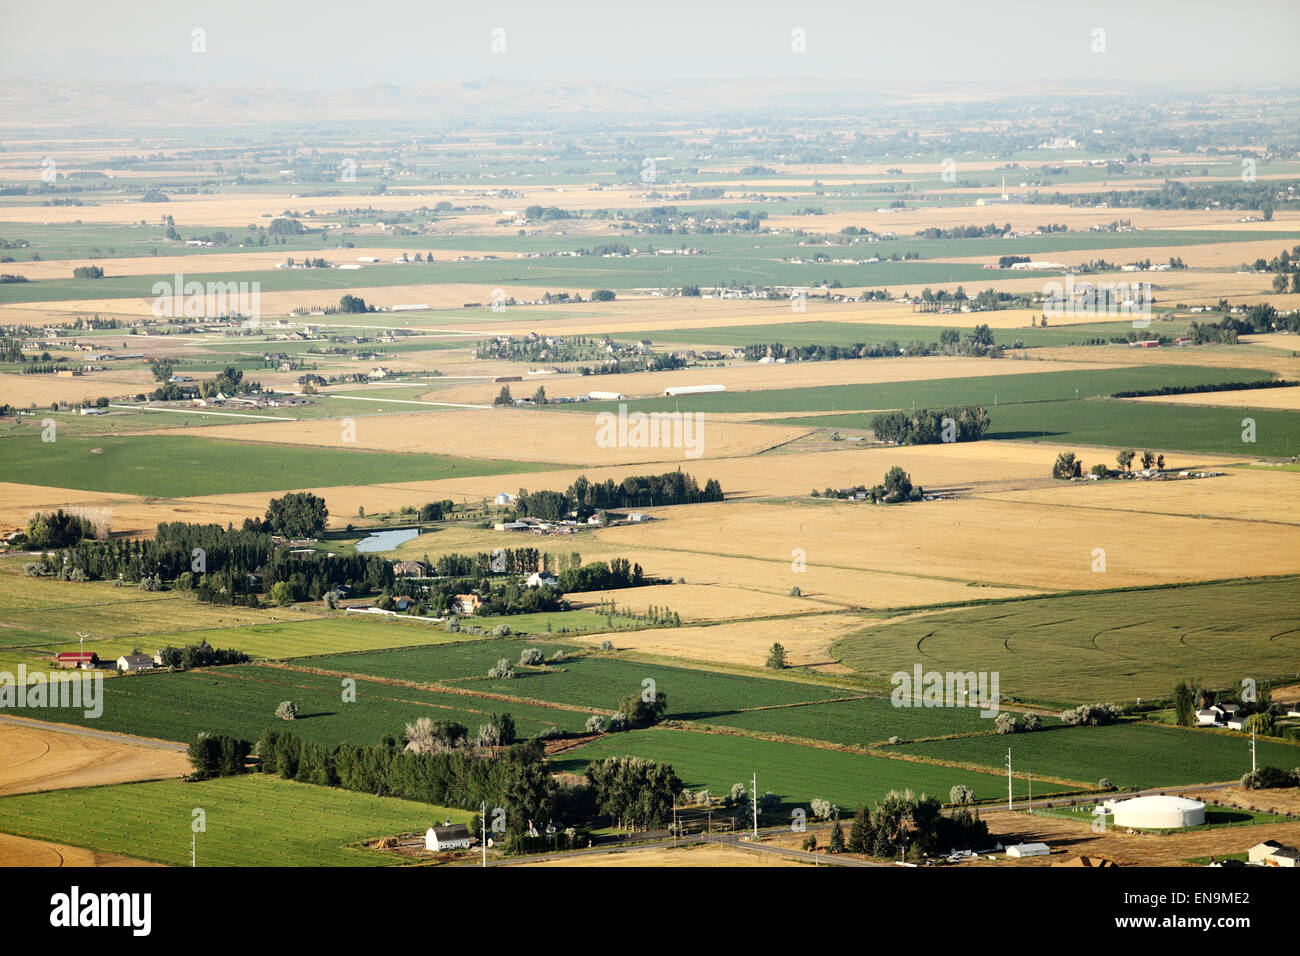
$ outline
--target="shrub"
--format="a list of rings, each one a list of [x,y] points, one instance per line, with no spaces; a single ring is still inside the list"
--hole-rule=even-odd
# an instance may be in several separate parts
[[[599,733],[604,732],[606,725],[606,718],[601,715],[593,714],[586,720],[585,728],[588,733]]]
[[[802,593],[800,587],[796,586],[792,586],[789,591],[789,596],[794,597],[801,597]]]
[[[531,647],[525,649],[521,652],[519,664],[525,666],[535,666],[543,664],[545,659],[543,653],[540,649]]]
[[[619,712],[612,716],[606,721],[604,731],[608,733],[620,732],[626,730],[629,722],[626,714]]]
[[[1035,713],[1028,713],[1022,719],[1022,729],[1027,732],[1037,731],[1041,726],[1042,721],[1041,716]]]
[[[1015,715],[1005,711],[998,714],[995,720],[995,726],[998,734],[1010,734],[1015,733],[1020,729],[1020,725]]]
[[[487,676],[491,679],[509,679],[515,677],[515,672],[513,667],[507,659],[501,658],[494,667],[489,670]]]
[[[500,637],[509,636],[511,633],[511,628],[505,624],[497,625],[493,630],[493,635]]]
[[[277,707],[275,713],[276,717],[283,720],[295,720],[299,712],[299,708],[291,701],[286,700],[281,702]]]
[[[610,640],[606,639],[600,643],[599,648],[602,651],[614,651],[614,646]]]
[[[1108,791],[1115,789],[1111,779],[1102,777],[1098,784],[1099,788]]]
[[[823,798],[814,798],[810,804],[814,819],[819,820],[829,820],[839,815],[838,807]]]
[[[1086,704],[1064,711],[1060,715],[1060,719],[1068,725],[1075,726],[1083,725],[1100,726],[1112,724],[1117,722],[1122,713],[1121,709],[1112,703],[1098,703],[1094,704]]]

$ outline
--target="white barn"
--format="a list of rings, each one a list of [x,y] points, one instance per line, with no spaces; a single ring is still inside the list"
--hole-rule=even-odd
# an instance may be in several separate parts
[[[426,849],[435,852],[442,852],[450,850],[465,849],[470,847],[473,839],[468,827],[463,824],[452,826],[449,822],[440,827],[436,826],[428,828],[425,837]]]

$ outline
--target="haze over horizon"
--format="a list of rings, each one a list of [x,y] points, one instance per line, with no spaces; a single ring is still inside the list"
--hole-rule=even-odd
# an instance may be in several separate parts
[[[576,82],[630,86],[678,81],[861,81],[866,98],[873,90],[951,84],[1024,86],[1027,94],[1068,85],[1215,88],[1300,84],[1300,61],[1293,48],[1300,31],[1300,3],[1260,0],[1227,6],[1209,0],[1100,3],[1052,8],[1025,0],[992,3],[938,0],[918,6],[833,2],[795,3],[760,0],[737,8],[669,0],[631,9],[575,0],[560,14],[539,4],[509,2],[463,5],[395,0],[378,9],[326,0],[309,8],[280,8],[243,0],[176,5],[158,0],[108,4],[73,0],[55,6],[0,10],[0,76],[9,81],[80,84],[168,83],[187,88],[325,90],[493,81]]]

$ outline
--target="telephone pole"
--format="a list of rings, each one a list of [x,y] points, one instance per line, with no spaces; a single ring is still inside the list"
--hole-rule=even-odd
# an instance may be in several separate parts
[[[1013,811],[1013,792],[1012,769],[1012,758],[1011,749],[1008,747],[1006,762],[1008,785],[1008,809]]]
[[[1252,776],[1256,771],[1256,735],[1254,730],[1251,731],[1251,746],[1252,768]]]
[[[481,839],[482,861],[482,867],[486,868],[486,801],[481,804]]]
[[[753,837],[756,842],[758,839],[758,810],[757,803],[758,799],[756,779],[756,771],[752,779],[752,784],[753,788],[752,795],[753,825]]]

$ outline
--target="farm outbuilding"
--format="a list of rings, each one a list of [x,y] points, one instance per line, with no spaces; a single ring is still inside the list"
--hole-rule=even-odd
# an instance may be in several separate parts
[[[717,384],[711,385],[698,385],[674,387],[670,387],[665,390],[663,394],[668,397],[698,394],[718,393],[726,391],[725,385]]]
[[[1050,849],[1048,845],[1040,842],[1020,844],[1007,847],[1006,852],[1007,856],[1015,858],[1023,858],[1050,855]]]
[[[1162,795],[1152,795],[1125,800],[1113,804],[1114,826],[1147,829],[1175,829],[1199,826],[1205,824],[1205,803],[1182,797]]]
[[[431,827],[426,831],[426,849],[435,852],[469,848],[472,842],[472,836],[467,826],[463,824],[457,825],[448,825]]]

